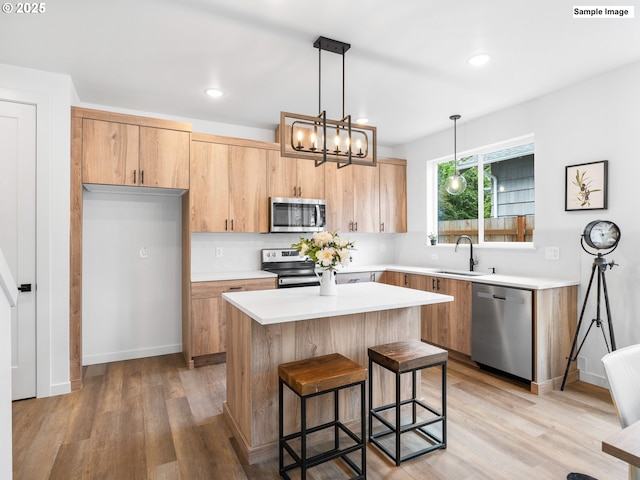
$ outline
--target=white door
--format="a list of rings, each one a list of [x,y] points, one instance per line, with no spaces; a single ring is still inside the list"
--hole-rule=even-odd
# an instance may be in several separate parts
[[[12,309],[11,329],[12,339],[12,396],[14,400],[36,396],[36,251],[35,247],[36,227],[36,106],[19,103],[0,101],[0,245],[18,285],[31,284],[31,291],[19,293],[18,306]]]

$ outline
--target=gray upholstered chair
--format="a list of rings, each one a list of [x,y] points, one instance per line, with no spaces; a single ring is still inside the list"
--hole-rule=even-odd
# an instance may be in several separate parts
[[[602,359],[609,383],[611,395],[615,403],[622,428],[624,428],[640,420],[640,344],[619,349],[606,355]],[[640,468],[629,465],[629,480],[640,480]]]

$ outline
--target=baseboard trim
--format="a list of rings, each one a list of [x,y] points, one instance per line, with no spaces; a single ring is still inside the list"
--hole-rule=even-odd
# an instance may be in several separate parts
[[[89,355],[83,356],[82,366],[99,364],[111,362],[135,359],[182,352],[182,343],[178,344],[162,346],[118,352],[109,352],[101,354]]]

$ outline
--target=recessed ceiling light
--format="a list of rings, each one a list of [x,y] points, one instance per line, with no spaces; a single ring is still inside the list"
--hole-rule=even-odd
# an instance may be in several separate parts
[[[484,54],[479,54],[475,55],[468,59],[468,63],[471,65],[476,66],[480,66],[484,65],[490,61],[491,60],[491,56],[483,53]]]
[[[205,90],[205,93],[210,96],[216,98],[220,97],[224,94],[223,93],[221,90],[214,88],[210,88]]]
[[[364,124],[368,123],[369,120],[370,119],[362,117],[364,118],[359,118],[355,120],[355,123],[360,124]]]

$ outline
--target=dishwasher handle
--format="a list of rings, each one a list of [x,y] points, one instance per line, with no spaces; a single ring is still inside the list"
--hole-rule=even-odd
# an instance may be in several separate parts
[[[517,303],[522,304],[525,300],[521,296],[517,295],[500,295],[489,292],[476,291],[478,297],[491,300],[496,300],[508,302],[513,303]]]

